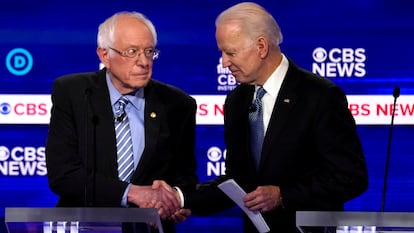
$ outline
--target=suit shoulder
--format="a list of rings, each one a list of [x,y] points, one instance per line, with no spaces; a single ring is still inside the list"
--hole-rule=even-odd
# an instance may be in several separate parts
[[[101,71],[92,72],[72,73],[63,75],[57,78],[53,81],[53,89],[66,90],[78,90],[82,87],[86,87],[97,86],[98,84],[102,84],[102,83],[105,78],[105,70],[99,70]]]
[[[312,85],[310,86],[316,85],[314,86],[319,86],[322,88],[327,88],[336,86],[336,84],[334,82],[327,78],[316,74],[302,68],[297,67],[297,72],[301,73],[300,74],[296,76],[301,77],[303,77],[302,81],[303,80],[306,84],[307,85]]]
[[[76,73],[66,74],[59,77],[54,80],[54,83],[60,83],[69,84],[74,83],[72,84],[81,83],[86,81],[90,81],[98,77],[99,72],[83,72],[81,73]]]
[[[298,78],[298,89],[296,89],[298,92],[310,99],[312,96],[316,98],[323,99],[331,101],[338,99],[346,105],[346,96],[344,90],[333,82],[333,81],[327,78],[313,73],[309,71],[305,70],[301,68],[297,68],[295,72],[289,78]]]
[[[192,97],[187,93],[181,89],[177,87],[170,84],[167,84],[163,82],[156,80],[151,80],[148,87],[152,89],[156,92],[158,96],[162,97],[167,100],[182,101],[186,101],[195,102],[195,99]]]
[[[246,84],[239,84],[237,87],[228,93],[226,98],[228,99],[232,99],[233,97],[240,96],[248,95],[253,89],[254,87],[250,85]]]
[[[252,85],[244,84],[239,84],[238,86],[228,93],[228,95],[236,95],[240,94],[244,93],[243,94],[252,90],[253,88],[253,86]]]
[[[289,65],[286,76],[286,77],[291,80],[287,80],[290,82],[301,82],[305,84],[306,85],[319,85],[327,87],[330,86],[335,85],[332,81],[325,77],[318,75],[307,70],[297,65],[292,59],[288,58]]]

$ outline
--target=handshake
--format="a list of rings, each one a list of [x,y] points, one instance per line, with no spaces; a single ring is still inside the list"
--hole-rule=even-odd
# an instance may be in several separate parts
[[[127,201],[140,207],[141,208],[156,208],[161,218],[165,220],[168,219],[175,223],[185,221],[187,217],[191,215],[191,210],[182,208],[181,203],[184,201],[180,199],[180,195],[177,190],[173,188],[164,181],[160,180],[155,180],[151,186],[145,186],[131,185],[130,189],[127,195]]]

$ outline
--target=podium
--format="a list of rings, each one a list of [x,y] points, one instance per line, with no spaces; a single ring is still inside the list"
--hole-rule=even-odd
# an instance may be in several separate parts
[[[5,208],[5,221],[8,233],[21,233],[25,232],[36,233],[86,233],[99,232],[106,233],[137,232],[142,233],[150,232],[151,229],[157,228],[159,233],[163,233],[163,229],[161,223],[157,210],[154,208],[85,208]],[[129,230],[132,226],[133,231]]]
[[[303,233],[317,233],[321,232],[330,233],[381,233],[385,232],[394,233],[414,233],[414,213],[406,212],[335,212],[313,211],[296,211],[296,224],[298,229]]]

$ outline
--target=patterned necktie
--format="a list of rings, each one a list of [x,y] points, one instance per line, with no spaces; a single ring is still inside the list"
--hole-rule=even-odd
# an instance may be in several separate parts
[[[117,143],[117,148],[118,160],[117,158],[118,166],[118,175],[120,180],[128,182],[130,179],[134,171],[134,165],[133,156],[132,141],[129,123],[129,121],[125,111],[125,108],[129,101],[126,96],[122,96],[116,103],[118,107],[115,113],[115,127]]]
[[[263,142],[264,136],[263,112],[262,107],[262,98],[266,92],[263,87],[259,87],[256,92],[256,97],[252,105],[252,108],[249,114],[250,134],[250,138],[251,152],[257,169],[259,164],[260,160]]]

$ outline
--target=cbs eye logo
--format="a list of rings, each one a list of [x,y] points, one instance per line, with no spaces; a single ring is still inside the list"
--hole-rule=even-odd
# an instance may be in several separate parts
[[[327,58],[328,56],[326,55],[328,55],[326,50],[322,48],[316,48],[313,52],[313,57],[316,62],[321,63],[319,62],[324,62]]]
[[[11,108],[10,104],[6,103],[1,103],[0,106],[0,114],[5,115],[9,114],[11,112]]]
[[[4,146],[0,146],[0,161],[5,161],[9,158],[10,154],[9,150],[8,148]]]
[[[208,149],[207,156],[209,160],[210,161],[214,162],[218,162],[221,158],[222,156],[222,152],[220,148],[216,147],[212,147]]]
[[[17,76],[21,76],[25,75],[32,69],[33,65],[33,58],[31,54],[26,49],[20,48],[16,48],[12,50],[7,54],[5,63],[8,70],[12,74]]]

